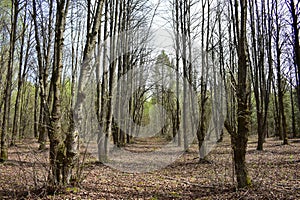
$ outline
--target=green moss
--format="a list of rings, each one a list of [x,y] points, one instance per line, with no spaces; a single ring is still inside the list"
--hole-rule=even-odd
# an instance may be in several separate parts
[[[246,182],[248,187],[252,187],[252,182],[250,177],[248,176],[247,175]]]
[[[77,193],[80,191],[79,188],[75,187],[67,187],[66,190],[66,192]]]
[[[2,152],[0,160],[0,162],[4,162],[8,160],[8,154],[7,149],[4,149]]]

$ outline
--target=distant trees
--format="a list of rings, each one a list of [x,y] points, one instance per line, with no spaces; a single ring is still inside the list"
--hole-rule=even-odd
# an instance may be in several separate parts
[[[172,72],[170,72],[173,66],[172,65],[168,56],[165,52],[164,50],[157,56],[155,64],[154,75],[155,92],[153,95],[152,99],[156,101],[156,103],[160,103],[161,107],[161,109],[159,112],[162,120],[163,119],[168,121],[164,123],[167,124],[162,128],[161,133],[164,136],[168,138],[171,131],[167,128],[170,126],[172,120],[174,126],[176,127],[175,122],[176,120],[175,115],[176,109],[174,109],[175,105],[173,103],[174,97],[174,93],[172,96],[172,91],[167,87],[170,82]],[[177,132],[177,129],[176,131],[172,133],[172,136],[175,136]]]
[[[103,8],[104,11],[102,19],[103,21],[102,26],[103,34],[97,38],[98,42],[97,47],[96,72],[97,87],[96,106],[96,113],[100,128],[98,132],[98,158],[100,162],[106,161],[108,154],[108,143],[111,137],[115,146],[122,147],[127,143],[129,143],[131,138],[136,131],[128,122],[128,116],[123,116],[130,113],[130,118],[137,124],[140,124],[143,108],[144,98],[146,94],[144,87],[140,87],[138,91],[132,91],[132,87],[139,84],[144,79],[143,76],[146,70],[145,65],[149,56],[148,41],[151,34],[148,27],[151,23],[150,7],[146,1],[125,0],[123,1],[104,1]],[[139,75],[134,76],[135,80],[129,80],[132,76],[131,71],[137,69],[140,71]],[[131,97],[128,104],[119,100],[128,95]],[[125,79],[128,85],[115,84],[122,79]],[[127,110],[129,113],[123,113]]]

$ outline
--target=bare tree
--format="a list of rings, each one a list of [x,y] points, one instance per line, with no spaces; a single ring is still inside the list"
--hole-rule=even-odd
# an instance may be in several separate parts
[[[275,23],[274,21],[275,27],[275,33],[274,37],[275,43],[274,47],[276,51],[276,64],[277,80],[278,108],[278,121],[281,127],[282,128],[278,130],[279,132],[279,136],[283,139],[283,143],[284,145],[288,144],[287,131],[287,126],[285,113],[285,109],[283,100],[284,94],[283,80],[282,61],[281,56],[282,58],[282,50],[284,41],[282,41],[282,34],[281,36],[282,30],[282,23],[280,17],[281,17],[280,8],[277,0],[272,1],[275,5],[274,11],[275,19]]]
[[[235,0],[230,2],[231,6],[231,11],[233,18],[233,22],[232,20],[236,41],[235,39],[236,50],[238,58],[237,81],[233,81],[236,85],[237,111],[236,109],[237,121],[237,130],[234,126],[230,126],[228,122],[224,124],[231,135],[231,140],[233,151],[234,160],[237,182],[239,188],[247,187],[251,185],[251,180],[249,176],[247,168],[245,159],[250,125],[250,115],[249,106],[250,90],[248,74],[249,70],[249,59],[247,39],[247,32],[246,28],[248,4],[246,0],[241,0],[239,1]]]
[[[22,88],[25,78],[27,72],[29,56],[30,51],[31,39],[30,35],[28,35],[27,41],[25,41],[26,37],[26,34],[30,33],[32,29],[31,23],[26,21],[28,21],[27,16],[28,13],[27,8],[27,2],[26,0],[23,6],[25,7],[24,12],[25,12],[23,16],[23,25],[21,33],[21,37],[22,37],[21,41],[19,65],[18,74],[18,82],[16,99],[15,103],[13,123],[12,136],[10,144],[11,146],[15,145],[15,140],[19,133],[18,122],[19,118],[19,114],[20,108],[19,110],[21,92]],[[29,28],[29,31],[26,30]],[[28,25],[29,23],[29,27],[27,27]]]
[[[298,107],[300,111],[300,55],[299,28],[299,21],[300,3],[298,2],[295,4],[294,0],[289,0],[291,1],[287,2],[288,4],[292,19],[292,23],[291,24],[293,32],[294,50],[295,64],[296,80],[297,86],[296,86],[298,101]]]
[[[7,66],[6,83],[4,93],[4,108],[2,121],[1,132],[1,150],[0,161],[6,161],[8,158],[8,149],[7,138],[9,133],[10,117],[11,102],[12,84],[12,79],[14,62],[15,46],[17,38],[18,16],[20,11],[19,7],[20,3],[18,0],[12,0],[11,15],[11,29],[10,31],[9,54]]]
[[[47,129],[47,124],[49,124],[50,117],[50,113],[49,108],[51,97],[47,94],[48,88],[48,80],[51,54],[53,30],[53,9],[54,5],[53,0],[49,1],[47,14],[41,9],[40,2],[36,0],[33,0],[32,4],[32,17],[34,24],[34,33],[36,45],[37,58],[38,70],[38,83],[40,91],[40,106],[38,128],[39,136],[38,140],[40,144],[39,149],[43,150],[46,148],[45,141],[46,143]],[[45,13],[48,18],[47,26],[43,26],[40,30],[40,24],[44,24]],[[53,89],[49,89],[49,94],[51,90]]]
[[[207,0],[202,0],[204,1],[201,1],[202,14],[201,29],[201,64],[200,87],[200,113],[199,126],[197,132],[198,143],[199,153],[199,158],[200,156],[199,162],[206,162],[205,158],[206,154],[206,152],[204,152],[205,148],[202,148],[202,152],[201,149],[202,145],[205,138],[205,134],[207,129],[206,124],[207,124],[207,120],[206,105],[208,100],[207,91],[208,78],[209,70],[208,66],[209,58],[209,48],[210,28],[211,24],[210,23],[211,5],[211,1]],[[203,13],[207,13],[207,19],[205,19],[205,14]]]
[[[270,69],[266,78],[267,67],[265,62],[266,52],[265,52],[267,42],[266,41],[267,37],[265,36],[265,32],[268,32],[267,25],[267,17],[265,7],[265,1],[263,0],[259,2],[249,2],[250,13],[251,27],[251,53],[252,57],[251,68],[251,76],[253,87],[254,95],[256,103],[257,129],[258,137],[258,141],[257,150],[263,150],[263,144],[265,139],[267,128],[267,119],[269,103],[269,96],[271,87],[272,71]]]
[[[86,42],[84,47],[82,64],[80,69],[79,76],[77,91],[77,98],[75,103],[74,114],[71,120],[71,124],[73,125],[70,130],[67,136],[66,141],[67,156],[68,160],[68,165],[69,169],[67,171],[69,175],[72,173],[72,168],[74,167],[74,163],[78,156],[78,140],[79,134],[83,131],[82,129],[84,122],[82,118],[84,110],[83,108],[86,98],[85,91],[87,83],[91,73],[91,68],[93,56],[95,49],[97,40],[101,30],[101,26],[102,10],[105,1],[105,7],[107,6],[106,1],[102,0],[96,1],[94,15],[87,13],[93,17],[89,18],[88,16],[87,31],[87,37]],[[76,124],[73,123],[76,119]]]

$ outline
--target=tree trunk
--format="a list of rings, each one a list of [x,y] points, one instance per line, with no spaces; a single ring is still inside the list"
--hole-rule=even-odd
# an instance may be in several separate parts
[[[251,50],[252,54],[251,76],[253,85],[253,88],[256,105],[257,127],[258,139],[257,150],[263,150],[263,144],[265,140],[267,119],[268,107],[269,102],[270,84],[271,74],[269,73],[267,79],[265,73],[265,46],[266,42],[265,41],[264,32],[268,30],[267,25],[265,14],[265,5],[263,0],[258,6],[257,0],[256,2],[251,1],[249,5],[250,9],[251,32],[252,46]]]
[[[32,3],[33,3],[32,8],[33,9],[32,16],[34,24],[35,36],[37,56],[38,68],[38,83],[40,91],[40,108],[38,128],[39,135],[38,136],[38,141],[40,144],[39,149],[43,151],[46,147],[45,142],[47,137],[47,127],[50,122],[50,111],[49,107],[50,103],[48,103],[50,100],[50,95],[47,102],[47,89],[48,69],[50,61],[50,56],[51,58],[50,52],[52,44],[52,32],[53,32],[52,28],[53,4],[53,0],[49,1],[49,19],[47,29],[49,34],[45,35],[40,33],[40,24],[38,20],[38,9],[37,11],[38,6],[36,0],[33,0]],[[41,46],[40,35],[43,35],[43,42]],[[47,27],[41,27],[45,29]],[[45,46],[46,48],[41,49]],[[52,89],[49,90],[52,91]]]
[[[29,54],[30,46],[30,39],[28,39],[27,44],[27,46],[25,55],[24,66],[23,63],[23,54],[25,43],[26,21],[27,15],[27,11],[25,11],[25,13],[22,30],[22,39],[21,43],[19,67],[18,74],[18,83],[16,99],[15,104],[15,110],[14,114],[13,123],[12,137],[10,145],[13,146],[15,145],[15,141],[19,133],[18,130],[19,130],[18,126],[19,114],[19,108],[21,91],[27,68]],[[25,5],[26,3],[25,7],[26,9],[27,3],[26,1]],[[23,66],[23,71],[22,69]]]
[[[294,0],[290,0],[289,4],[290,10],[292,17],[292,26],[293,32],[294,38],[293,36],[294,42],[294,54],[295,58],[296,74],[298,82],[297,85],[298,83],[296,90],[297,88],[298,106],[300,112],[300,83],[299,85],[300,79],[300,52],[299,33],[299,25],[298,27],[299,22],[298,19],[299,15],[299,11],[296,10],[296,6],[295,5]],[[297,13],[298,11],[298,15]]]
[[[62,184],[68,183],[68,174],[63,167],[67,165],[64,163],[66,159],[65,144],[63,140],[63,136],[61,126],[61,120],[62,116],[61,109],[61,80],[63,65],[63,58],[64,36],[66,16],[68,12],[69,0],[62,0],[57,2],[56,20],[55,27],[55,33],[54,54],[54,58],[52,75],[53,97],[53,103],[51,115],[51,120],[49,125],[48,133],[50,141],[50,160],[51,172],[49,176],[50,185],[55,186]]]
[[[99,99],[100,105],[100,109],[98,117],[99,125],[99,130],[97,138],[97,142],[98,146],[97,148],[98,152],[98,161],[103,163],[106,159],[105,148],[105,136],[103,132],[104,129],[105,131],[105,120],[104,116],[106,116],[107,93],[108,78],[107,63],[106,56],[103,56],[102,65],[103,69],[102,70],[102,80],[103,81],[99,82],[99,87],[101,87],[101,95],[99,96],[100,100]],[[105,14],[104,19],[103,41],[103,55],[107,55],[107,50],[108,30],[108,20],[109,18],[108,13],[109,7],[108,0],[105,0],[104,7],[105,7],[104,14]]]
[[[280,135],[283,140],[284,145],[288,144],[287,132],[287,128],[285,112],[283,100],[284,95],[283,90],[282,84],[283,78],[282,80],[281,62],[282,46],[280,42],[281,40],[280,32],[281,30],[281,25],[279,19],[278,8],[278,4],[277,0],[275,0],[275,13],[276,17],[275,20],[276,28],[275,41],[276,55],[276,59],[277,79],[278,99],[279,123],[281,124],[282,129]]]
[[[1,149],[0,162],[6,161],[8,158],[8,148],[7,139],[9,131],[10,121],[11,98],[12,88],[12,79],[13,71],[14,57],[16,38],[17,26],[19,10],[19,4],[18,0],[14,0],[13,2],[12,0],[12,9],[11,22],[12,24],[10,32],[10,47],[7,68],[6,82],[4,94],[4,106],[2,123],[1,136]]]
[[[179,19],[179,4],[177,0],[175,0],[175,31],[176,43],[175,47],[176,55],[176,98],[176,123],[175,132],[173,132],[173,135],[176,135],[176,132],[177,132],[177,138],[178,146],[180,146],[182,145],[181,136],[180,124],[180,111],[179,92],[179,73],[180,51],[180,37],[179,26],[180,28]]]
[[[235,15],[237,19],[236,27],[238,38],[237,50],[238,58],[238,70],[237,97],[237,133],[231,136],[231,139],[234,156],[234,161],[235,165],[236,175],[238,186],[240,188],[251,186],[251,180],[248,173],[245,160],[247,145],[250,122],[249,101],[250,96],[248,80],[249,60],[247,40],[246,33],[247,11],[247,0],[240,0],[240,20],[237,15]],[[238,13],[238,4],[237,0],[235,0],[235,12]]]
[[[293,87],[291,85],[290,87],[290,93],[291,107],[292,123],[292,137],[295,138],[297,137],[296,124],[295,112],[294,103]]]
[[[39,134],[38,127],[38,106],[39,108],[38,104],[39,106],[38,100],[39,94],[38,96],[39,90],[38,79],[38,75],[37,75],[35,83],[35,96],[34,100],[35,98],[34,103],[34,137],[37,138],[38,138]]]
[[[66,150],[73,156],[69,158],[69,162],[74,162],[74,160],[78,155],[78,142],[75,140],[78,140],[79,134],[83,134],[81,129],[84,122],[81,116],[83,116],[83,106],[85,102],[86,98],[85,91],[89,76],[91,72],[91,67],[92,55],[94,51],[100,29],[101,19],[102,15],[102,11],[104,0],[101,0],[97,2],[94,19],[92,24],[88,28],[87,32],[91,34],[88,34],[83,53],[83,59],[79,76],[79,79],[77,91],[77,100],[76,100],[73,118],[70,120],[72,121],[76,119],[76,124],[74,124],[73,130],[70,130],[70,134],[67,135],[71,138],[68,141],[71,143],[67,146],[70,148]],[[101,130],[98,131],[101,132]],[[102,105],[102,100],[101,103]]]

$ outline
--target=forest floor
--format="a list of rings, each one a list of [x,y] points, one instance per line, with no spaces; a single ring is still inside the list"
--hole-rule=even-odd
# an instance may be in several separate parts
[[[267,199],[300,199],[300,140],[290,140],[290,145],[282,146],[281,142],[272,138],[268,139],[264,145],[265,150],[261,152],[256,150],[256,137],[251,137],[248,144],[247,158],[248,168],[252,181],[252,188],[239,190],[235,188],[232,159],[232,152],[228,136],[222,143],[218,144],[216,148],[211,152],[207,158],[211,162],[205,163],[198,163],[197,144],[192,145],[187,152],[170,165],[165,168],[151,172],[145,173],[127,173],[115,170],[105,165],[90,161],[86,163],[82,173],[83,179],[79,187],[74,188],[72,187],[67,188],[62,192],[57,192],[51,195],[46,193],[44,185],[46,183],[48,171],[48,150],[44,151],[38,151],[38,144],[33,140],[25,140],[13,147],[9,149],[9,160],[0,165],[0,199],[153,199]],[[144,141],[140,145],[134,144],[129,148],[138,149],[149,149],[153,142],[148,143]]]

